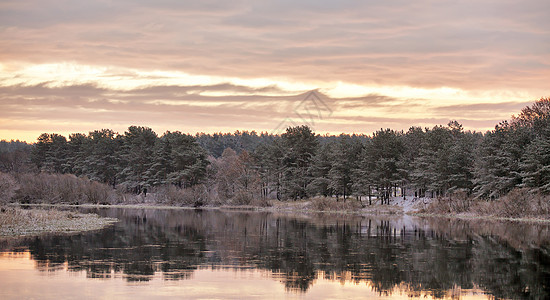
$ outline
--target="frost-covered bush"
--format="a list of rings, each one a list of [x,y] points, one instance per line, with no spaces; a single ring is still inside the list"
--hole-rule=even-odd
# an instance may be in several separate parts
[[[18,186],[14,178],[9,174],[0,172],[0,205],[4,204],[9,203],[12,199]]]
[[[109,204],[115,202],[117,196],[115,192],[107,185],[84,178],[80,178],[73,175],[65,174],[53,174],[41,173],[39,174],[23,174],[18,177],[19,181],[19,188],[15,196],[15,200],[24,203],[48,203],[52,204],[57,203],[80,204],[80,203]]]

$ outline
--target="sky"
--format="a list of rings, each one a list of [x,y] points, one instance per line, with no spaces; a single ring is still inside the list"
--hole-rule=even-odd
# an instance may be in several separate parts
[[[307,124],[318,133],[371,133],[382,128],[405,130],[412,126],[430,127],[457,119],[468,130],[486,131],[540,98],[550,96],[550,0],[512,1],[508,0],[324,1],[253,1],[87,0],[0,1],[0,139],[18,139],[33,142],[43,132],[65,134],[108,128],[123,134],[129,125],[148,126],[160,134],[168,130],[188,133],[250,131],[279,133],[289,126]]]

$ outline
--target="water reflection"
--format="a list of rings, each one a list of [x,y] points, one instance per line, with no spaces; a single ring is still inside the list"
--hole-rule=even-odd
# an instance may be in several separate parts
[[[391,295],[398,291],[409,296],[429,295],[436,298],[460,296],[462,290],[479,290],[498,298],[550,298],[550,227],[544,224],[504,223],[440,219],[388,218],[375,218],[316,214],[295,216],[262,212],[237,212],[209,210],[101,209],[93,212],[123,220],[114,226],[97,232],[67,236],[44,236],[15,241],[3,241],[0,249],[12,251],[29,251],[37,269],[44,272],[55,272],[60,270],[83,271],[87,278],[108,279],[121,276],[128,282],[145,282],[159,275],[166,281],[190,280],[198,270],[266,270],[270,277],[282,282],[289,292],[308,292],[318,279],[363,284],[380,295]]]

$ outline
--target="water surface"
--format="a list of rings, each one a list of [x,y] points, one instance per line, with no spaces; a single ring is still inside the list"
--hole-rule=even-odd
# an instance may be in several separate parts
[[[536,224],[399,217],[367,217],[327,214],[296,215],[261,212],[242,212],[215,210],[113,209],[85,210],[120,219],[119,223],[100,231],[71,235],[48,235],[0,242],[0,298],[165,298],[179,297],[192,298],[404,298],[416,297],[476,299],[495,298],[550,298],[550,227],[546,224]]]

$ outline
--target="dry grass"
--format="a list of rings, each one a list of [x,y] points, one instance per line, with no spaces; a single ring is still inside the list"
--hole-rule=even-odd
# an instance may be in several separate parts
[[[358,211],[362,209],[361,203],[355,199],[349,198],[345,201],[341,198],[339,202],[335,198],[325,197],[314,197],[312,198],[294,201],[275,201],[277,200],[268,201],[268,206],[272,207],[276,210],[293,210],[328,212],[334,212],[339,211],[341,212]]]
[[[48,222],[68,218],[74,218],[74,214],[70,212],[66,211],[51,210],[37,209],[23,209],[12,207],[8,207],[6,208],[2,208],[0,212],[0,226],[9,225],[21,225]]]
[[[393,205],[384,205],[376,204],[364,206],[361,202],[354,198],[350,197],[345,202],[341,198],[339,202],[335,198],[325,197],[314,197],[306,199],[294,201],[281,201],[273,200],[269,201],[269,211],[294,211],[303,213],[304,212],[319,212],[342,213],[348,215],[349,213],[367,215],[396,215],[403,214],[403,208]]]
[[[341,199],[338,202],[335,198],[325,197],[315,197],[311,199],[312,209],[320,211],[356,211],[362,208],[361,203],[355,199],[349,199],[345,200]]]
[[[515,218],[523,218],[528,217],[535,218],[537,217],[542,218],[546,218],[550,217],[550,196],[538,194],[534,194],[525,189],[515,189],[505,196],[494,201],[481,203],[477,205],[476,209],[487,214],[493,214],[498,217]]]
[[[434,201],[424,209],[419,213],[440,214],[466,215],[477,216],[489,216],[493,217],[514,219],[527,218],[550,218],[550,196],[530,193],[527,189],[515,189],[506,195],[498,199],[490,201],[479,199],[474,199],[465,195],[456,195],[446,198],[441,198]]]
[[[24,209],[13,207],[5,207],[0,209],[0,236],[10,236],[33,235],[48,232],[74,232],[100,229],[116,221],[115,219],[102,218],[94,214],[81,214],[68,211],[61,211],[53,209]]]

